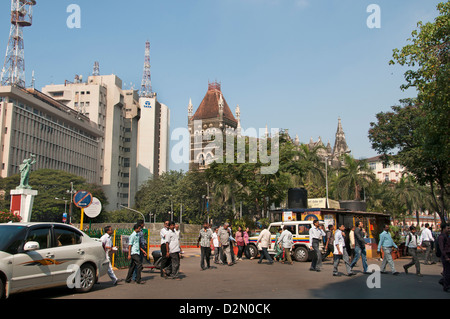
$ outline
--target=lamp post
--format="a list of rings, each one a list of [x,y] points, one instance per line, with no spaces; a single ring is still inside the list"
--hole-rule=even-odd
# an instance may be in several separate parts
[[[76,194],[77,191],[73,189],[73,182],[70,182],[71,186],[71,189],[66,191],[67,194],[70,194],[71,200],[70,198],[69,213],[69,224],[72,224],[72,219],[71,221],[72,213],[72,209],[73,195]]]
[[[122,205],[120,204],[118,205],[121,207],[127,209],[134,212],[139,213],[142,217],[144,222],[145,222],[145,218],[143,214],[144,213],[142,213],[138,211]]]

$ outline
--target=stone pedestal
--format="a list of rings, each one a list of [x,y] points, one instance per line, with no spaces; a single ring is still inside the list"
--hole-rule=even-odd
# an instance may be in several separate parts
[[[26,189],[16,189],[10,191],[11,197],[11,202],[10,209],[11,213],[18,214],[21,218],[21,222],[30,222],[31,218],[32,210],[34,199],[34,197],[38,194],[38,190]]]

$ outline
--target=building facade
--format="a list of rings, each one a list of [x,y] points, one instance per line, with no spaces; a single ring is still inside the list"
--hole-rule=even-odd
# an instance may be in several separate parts
[[[24,89],[13,86],[0,86],[0,135],[1,147],[0,151],[1,165],[1,177],[7,177],[19,173],[19,165],[32,154],[36,155],[36,163],[33,169],[41,169],[45,168],[65,171],[83,177],[90,183],[100,183],[102,177],[100,153],[103,146],[102,142],[104,133],[85,116],[71,109],[59,102],[34,89]]]
[[[234,136],[240,131],[240,121],[235,118],[222,93],[221,84],[216,82],[208,83],[208,89],[205,96],[194,114],[193,103],[190,101],[188,107],[188,128],[190,136],[190,155],[189,170],[202,170],[207,168],[216,157],[216,149],[212,146],[213,142],[219,135],[223,142],[226,142],[226,136],[230,134]],[[238,105],[237,110],[237,117],[240,118],[240,110]],[[224,147],[222,142],[219,147]]]
[[[395,183],[399,181],[405,172],[405,168],[400,164],[396,164],[391,161],[387,163],[382,159],[382,155],[379,155],[365,160],[368,164],[370,169],[375,173],[376,177],[379,182],[393,182]]]
[[[78,81],[57,85],[48,85],[43,88],[43,92],[73,110],[89,118],[103,132],[102,147],[100,154],[102,178],[99,184],[102,185],[109,202],[108,210],[118,209],[122,206],[129,207],[134,205],[135,196],[140,185],[149,178],[156,176],[167,170],[168,162],[168,146],[169,112],[166,106],[162,107],[155,97],[148,100],[155,105],[152,110],[159,109],[150,121],[146,107],[147,100],[142,100],[135,90],[123,90],[121,79],[115,75],[93,75],[85,82]],[[157,159],[157,166],[153,165],[155,155]],[[162,113],[165,117],[161,118]]]

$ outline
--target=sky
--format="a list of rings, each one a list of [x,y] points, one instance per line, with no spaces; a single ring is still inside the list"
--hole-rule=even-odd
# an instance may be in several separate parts
[[[187,108],[190,98],[196,110],[206,93],[209,81],[221,82],[223,95],[234,113],[237,104],[241,110],[241,124],[243,128],[273,128],[288,129],[293,139],[297,134],[302,144],[320,138],[333,146],[339,117],[341,119],[347,142],[355,158],[367,158],[377,155],[371,146],[367,133],[377,113],[387,111],[401,99],[416,96],[413,90],[401,91],[406,68],[397,65],[389,66],[393,49],[405,46],[418,21],[433,21],[437,14],[436,5],[441,1],[429,0],[160,0],[97,1],[79,0],[38,0],[34,9],[33,26],[24,30],[26,82],[31,84],[31,74],[34,69],[37,90],[48,84],[62,84],[66,80],[73,81],[75,74],[82,75],[85,80],[91,74],[95,60],[99,61],[101,75],[115,74],[122,79],[125,89],[139,89],[143,73],[145,42],[150,40],[152,84],[160,102],[166,104],[171,112],[171,130],[187,126]],[[0,53],[6,52],[10,26],[9,18],[10,2],[5,0],[0,5]],[[67,23],[73,12],[67,9],[72,3],[80,7],[80,28],[71,28]],[[373,20],[375,11],[367,10],[370,4],[376,4],[380,10],[379,19]],[[187,170],[189,165],[170,162],[170,169]],[[367,20],[380,22],[379,28],[370,28]]]

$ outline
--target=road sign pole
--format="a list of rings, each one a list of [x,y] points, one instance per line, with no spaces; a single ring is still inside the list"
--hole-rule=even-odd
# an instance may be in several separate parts
[[[80,226],[80,230],[83,230],[84,212],[84,208],[81,208],[81,217]]]

